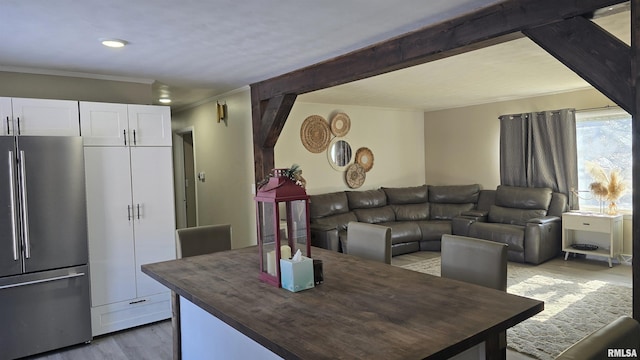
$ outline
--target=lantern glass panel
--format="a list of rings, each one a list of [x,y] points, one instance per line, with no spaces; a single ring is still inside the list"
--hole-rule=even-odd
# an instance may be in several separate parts
[[[307,243],[310,239],[307,239],[308,232],[307,225],[308,227],[307,218],[307,200],[296,200],[286,203],[288,204],[287,219],[289,232],[288,236],[290,245],[292,248],[292,256],[296,250],[300,249],[303,255],[308,256],[307,251]]]
[[[259,238],[262,239],[261,245],[262,247],[262,272],[266,272],[276,277],[275,256],[276,240],[277,218],[276,209],[273,203],[262,202],[258,202],[259,220]]]

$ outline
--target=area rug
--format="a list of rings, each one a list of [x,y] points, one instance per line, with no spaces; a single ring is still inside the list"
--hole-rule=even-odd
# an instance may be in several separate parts
[[[544,301],[545,310],[533,317],[507,330],[507,346],[515,351],[543,360],[553,359],[564,350],[587,335],[623,315],[632,315],[632,288],[623,286],[614,285],[601,281],[588,281],[549,271],[539,267],[509,262],[508,268],[508,285],[507,292]],[[401,266],[407,269],[440,276],[440,257]]]

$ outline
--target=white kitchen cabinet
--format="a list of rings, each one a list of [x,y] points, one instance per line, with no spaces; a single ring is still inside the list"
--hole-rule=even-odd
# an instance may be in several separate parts
[[[91,102],[80,102],[80,117],[81,131],[85,146],[172,146],[170,108],[166,106],[142,105],[107,103]]]
[[[80,136],[79,120],[78,101],[64,100],[20,98],[0,98],[0,116],[2,116],[2,135],[25,135],[48,136]]]
[[[140,267],[144,264],[175,259],[175,228],[173,194],[172,153],[171,147],[101,147],[85,146],[85,155],[92,306],[92,332],[94,336],[124,329],[171,317],[170,293],[168,289],[141,272]]]
[[[8,135],[12,134],[13,124],[13,118],[11,104],[11,98],[0,97],[0,116],[1,122],[0,135]]]

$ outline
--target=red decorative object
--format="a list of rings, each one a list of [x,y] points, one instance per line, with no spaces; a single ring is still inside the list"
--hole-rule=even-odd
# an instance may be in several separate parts
[[[293,256],[299,248],[304,256],[310,257],[309,197],[303,187],[295,183],[287,174],[288,169],[274,169],[267,183],[260,187],[254,199],[256,204],[258,243],[260,262],[260,276],[261,280],[277,287],[281,287],[280,260],[285,255]],[[281,220],[281,211],[285,215]],[[288,245],[290,252],[286,251]]]

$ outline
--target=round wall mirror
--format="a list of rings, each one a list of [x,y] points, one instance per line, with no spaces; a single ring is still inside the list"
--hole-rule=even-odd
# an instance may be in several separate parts
[[[327,150],[328,156],[328,160],[331,166],[335,169],[340,171],[345,169],[347,165],[349,165],[352,159],[352,150],[350,144],[346,140],[342,139],[334,139],[330,144]]]

